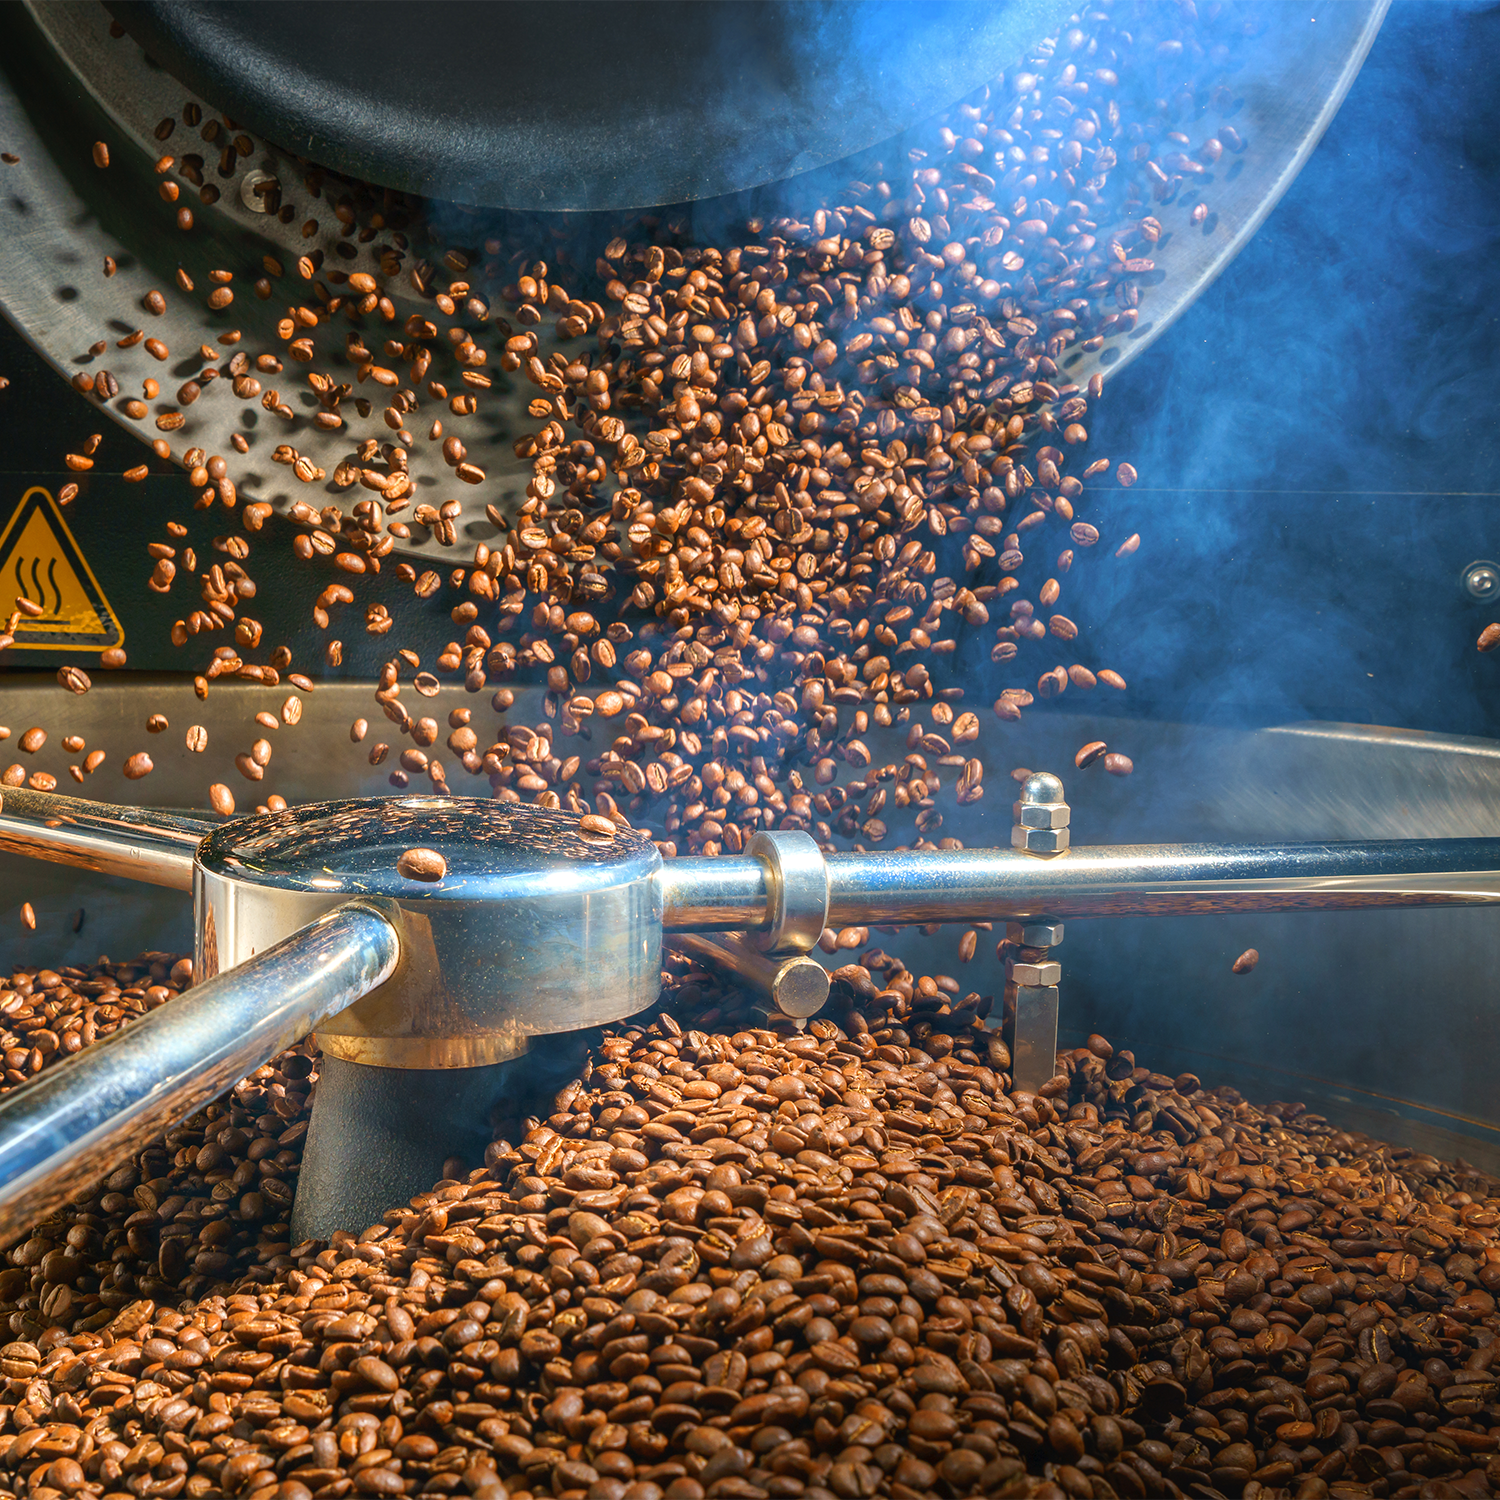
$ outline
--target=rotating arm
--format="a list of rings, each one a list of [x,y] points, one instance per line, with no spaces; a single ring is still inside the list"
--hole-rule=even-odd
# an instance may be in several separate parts
[[[9,1243],[161,1133],[392,976],[400,956],[396,929],[371,905],[355,901],[334,910],[259,955],[210,980],[15,1090],[0,1102],[0,1244]]]
[[[1154,845],[1077,848],[1051,859],[1008,850],[835,854],[827,858],[828,892],[828,926],[980,920],[1196,914],[1348,909],[1383,906],[1500,904],[1500,838],[1242,846]],[[767,924],[772,877],[766,864],[755,858],[670,860],[657,875],[665,928],[681,930],[755,929]]]
[[[194,860],[199,845],[213,830],[214,825],[186,815],[119,806],[22,789],[6,789],[0,802],[0,852],[16,854],[191,892]]]

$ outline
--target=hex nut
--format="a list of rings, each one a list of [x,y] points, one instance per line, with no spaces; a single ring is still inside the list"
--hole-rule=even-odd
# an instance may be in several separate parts
[[[1016,823],[1023,827],[1043,829],[1068,827],[1070,820],[1070,807],[1067,803],[1044,804],[1032,804],[1017,801],[1013,809]]]
[[[1055,986],[1061,981],[1061,964],[1055,960],[1039,961],[1008,960],[1006,967],[1008,979],[1019,987],[1025,988]]]
[[[1020,946],[1036,948],[1049,948],[1060,944],[1064,937],[1064,924],[1060,922],[1008,922],[1006,931],[1007,939]]]
[[[1069,849],[1069,832],[1068,828],[1045,829],[1014,827],[1012,831],[1012,847],[1033,854],[1057,854]]]

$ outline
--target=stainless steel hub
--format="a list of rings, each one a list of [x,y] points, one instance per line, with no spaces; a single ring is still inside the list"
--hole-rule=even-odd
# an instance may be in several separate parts
[[[662,917],[654,877],[662,858],[647,836],[624,827],[605,837],[586,835],[570,814],[497,801],[418,796],[319,804],[237,820],[215,831],[197,854],[193,896],[198,915],[195,974],[200,981],[235,967],[352,898],[374,901],[399,933],[402,957],[395,973],[377,990],[317,1028],[322,1050],[347,1061],[389,1068],[466,1068],[499,1063],[524,1053],[529,1037],[594,1026],[636,1013],[653,1001],[659,986]],[[441,856],[447,871],[432,883],[407,878],[396,869],[400,855],[416,846]]]

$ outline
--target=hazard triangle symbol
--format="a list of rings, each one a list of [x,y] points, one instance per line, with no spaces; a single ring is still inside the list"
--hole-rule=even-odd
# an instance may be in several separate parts
[[[0,535],[0,625],[19,607],[18,599],[41,605],[40,615],[22,615],[13,634],[16,647],[37,650],[102,650],[123,644],[124,631],[50,493],[40,486],[28,489]]]

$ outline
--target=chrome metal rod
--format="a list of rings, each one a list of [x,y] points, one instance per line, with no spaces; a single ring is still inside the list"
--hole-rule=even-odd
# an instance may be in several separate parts
[[[772,957],[758,950],[743,934],[731,933],[720,935],[685,933],[669,938],[670,945],[717,970],[739,980],[769,1004],[791,1018],[800,1020],[815,1014],[826,1002],[831,988],[827,971],[813,958],[801,953]]]
[[[6,789],[0,802],[0,851],[82,868],[191,892],[194,860],[198,845],[212,832],[215,825],[186,815],[118,806],[23,789]]]
[[[1484,905],[1500,903],[1500,838],[1239,846],[1165,845],[1078,847],[1052,859],[1006,850],[837,854],[828,857],[829,925],[1013,919],[1350,909],[1367,907]],[[659,875],[664,927],[671,929],[754,929],[766,922],[766,869],[753,859],[670,860]]]
[[[96,1181],[123,1159],[390,977],[400,957],[396,929],[371,905],[355,901],[332,911],[256,957],[212,979],[14,1091],[0,1102],[0,1244],[9,1243]]]
[[[655,875],[666,929],[732,930],[761,927],[767,920],[769,893],[767,866],[755,858],[718,856],[711,858],[685,858],[666,861]]]

